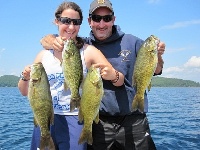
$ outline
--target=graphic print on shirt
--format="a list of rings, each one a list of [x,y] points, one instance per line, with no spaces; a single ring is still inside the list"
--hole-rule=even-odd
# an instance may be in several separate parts
[[[70,106],[69,103],[65,103],[67,102],[63,100],[63,97],[67,95],[70,95],[70,91],[69,90],[65,91],[64,90],[64,77],[63,73],[55,73],[57,74],[52,74],[48,75],[48,79],[50,83],[51,87],[52,95],[53,105],[54,109],[61,110],[65,110],[69,111],[70,110]]]
[[[131,52],[130,50],[122,50],[118,55],[122,56],[124,58],[120,61],[124,62],[122,61],[131,61],[127,58],[128,56]]]

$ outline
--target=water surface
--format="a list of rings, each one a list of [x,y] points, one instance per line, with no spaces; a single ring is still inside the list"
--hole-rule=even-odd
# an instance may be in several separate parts
[[[149,108],[148,117],[150,124],[151,133],[158,150],[200,150],[200,88],[159,88],[153,87],[149,93],[148,91],[149,103]],[[29,150],[30,146],[31,137],[33,128],[33,118],[31,109],[28,101],[26,97],[21,96],[17,88],[0,88],[0,115],[1,119],[0,124],[0,150]]]

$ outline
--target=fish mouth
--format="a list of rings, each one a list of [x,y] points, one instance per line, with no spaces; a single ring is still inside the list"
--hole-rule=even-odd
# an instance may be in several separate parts
[[[30,79],[31,82],[34,83],[38,82],[40,79],[38,78],[36,79]]]
[[[151,35],[151,38],[156,41],[155,42],[157,45],[160,41],[159,38],[153,35]]]
[[[101,68],[96,68],[98,73],[100,74],[100,72]]]

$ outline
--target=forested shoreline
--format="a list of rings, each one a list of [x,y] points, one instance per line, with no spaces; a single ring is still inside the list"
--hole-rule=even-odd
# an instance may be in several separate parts
[[[160,77],[156,76],[158,77],[153,77],[151,85],[153,87],[200,87],[200,83],[189,80],[178,79],[174,78],[168,78]],[[17,87],[18,82],[20,78],[20,77],[13,75],[5,75],[0,77],[0,87]]]

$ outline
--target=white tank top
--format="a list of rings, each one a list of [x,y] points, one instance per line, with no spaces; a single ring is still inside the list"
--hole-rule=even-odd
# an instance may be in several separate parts
[[[60,63],[55,57],[53,53],[55,51],[51,50],[46,50],[46,51],[43,56],[42,61],[42,63],[44,67],[47,74],[50,85],[50,89],[53,103],[54,113],[54,114],[65,115],[78,115],[78,109],[76,109],[72,112],[70,112],[70,104],[71,94],[70,90],[64,90],[64,77],[62,69],[62,67],[60,64]],[[80,51],[82,61],[83,69],[83,76],[85,77],[87,73],[87,70],[84,58],[84,49],[83,47]],[[82,90],[80,88],[80,95]]]

